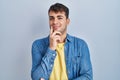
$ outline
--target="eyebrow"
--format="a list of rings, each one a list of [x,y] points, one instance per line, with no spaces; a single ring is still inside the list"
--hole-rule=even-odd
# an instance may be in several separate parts
[[[56,16],[58,17],[62,17],[63,19],[63,16],[61,15]],[[51,18],[55,16],[49,16]]]
[[[58,15],[57,17],[64,17],[62,15]]]

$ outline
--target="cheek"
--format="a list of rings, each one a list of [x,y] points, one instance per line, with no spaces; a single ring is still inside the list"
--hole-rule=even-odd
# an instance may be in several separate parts
[[[52,25],[52,23],[53,22],[49,21],[49,25]]]
[[[60,21],[60,24],[64,25],[65,23],[65,21]]]
[[[62,25],[65,26],[68,24],[65,22],[61,22]]]

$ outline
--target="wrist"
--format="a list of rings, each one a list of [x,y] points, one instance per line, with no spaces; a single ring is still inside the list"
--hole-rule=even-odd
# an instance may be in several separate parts
[[[50,49],[55,51],[56,49],[57,48],[51,47],[49,47]]]

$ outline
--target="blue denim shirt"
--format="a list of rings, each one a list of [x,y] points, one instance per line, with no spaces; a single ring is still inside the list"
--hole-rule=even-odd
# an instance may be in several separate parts
[[[64,47],[65,59],[67,74],[69,80],[93,80],[92,66],[91,64],[89,50],[87,44],[82,40],[76,37],[70,36],[68,33],[67,35]],[[49,78],[53,68],[54,62],[56,55],[56,51],[50,49],[49,46],[49,35],[48,37],[41,39],[39,39],[33,42],[32,49],[32,67],[31,74],[32,80],[40,80],[40,78],[44,78],[45,80],[49,80]]]

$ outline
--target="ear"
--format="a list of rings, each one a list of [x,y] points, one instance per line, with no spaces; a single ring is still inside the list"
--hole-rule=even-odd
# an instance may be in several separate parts
[[[67,20],[67,25],[69,25],[70,21],[69,17]]]

